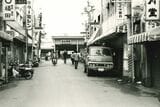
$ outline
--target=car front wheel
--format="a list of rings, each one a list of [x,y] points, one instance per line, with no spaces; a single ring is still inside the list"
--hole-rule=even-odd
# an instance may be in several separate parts
[[[87,76],[92,76],[92,70],[87,68],[86,67]]]

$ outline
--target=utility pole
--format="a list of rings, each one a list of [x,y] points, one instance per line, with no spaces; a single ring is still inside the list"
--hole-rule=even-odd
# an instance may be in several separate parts
[[[41,46],[41,36],[42,34],[40,30],[39,34],[38,47],[38,58],[40,58],[40,54]]]
[[[81,14],[87,14],[88,18],[87,27],[87,31],[86,31],[87,33],[86,36],[88,40],[91,36],[91,27],[90,23],[92,19],[91,18],[91,13],[95,10],[94,7],[95,6],[90,5],[90,3],[91,2],[87,1],[87,7],[84,8],[84,13]]]
[[[28,30],[27,29],[25,30],[26,34],[26,55],[25,62],[27,62],[28,58]]]
[[[37,54],[39,59],[40,59],[40,55],[41,45],[41,41],[42,31],[41,33],[42,25],[42,13],[40,13],[39,16],[39,30],[40,28],[39,34],[38,47],[38,52],[37,50],[38,53]]]
[[[133,2],[128,2],[127,5],[127,11],[128,9],[127,14],[127,20],[128,24],[127,25],[127,43],[129,39],[129,37],[133,35],[133,24],[132,20],[133,22],[132,15],[132,11],[131,7],[132,9],[131,4]],[[135,73],[134,68],[134,50],[133,46],[134,48],[133,44],[129,44],[128,42],[128,47],[129,51],[128,55],[129,53],[128,58],[129,56],[128,65],[129,63],[128,67],[129,65],[129,72],[131,73],[131,77],[133,83],[135,79],[135,75],[134,71]]]
[[[31,31],[32,37],[32,42],[31,55],[31,59],[33,62],[34,52],[34,45],[35,35],[34,37],[35,32],[34,34],[35,28],[35,11],[33,9],[34,4],[34,0],[32,0],[32,27]]]
[[[32,61],[33,60],[34,48],[34,38],[35,40],[34,35],[34,25],[33,23],[32,30],[32,49],[31,53],[32,51],[31,56]]]

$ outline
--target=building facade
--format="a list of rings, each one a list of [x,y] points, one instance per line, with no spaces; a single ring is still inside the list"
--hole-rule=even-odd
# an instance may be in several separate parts
[[[159,44],[160,25],[159,16],[160,7],[159,6],[159,0],[155,0],[155,2],[151,0],[140,0],[139,3],[132,1],[132,18],[133,28],[133,35],[128,38],[128,42],[131,46],[132,44],[134,49],[133,53],[135,57],[134,56],[135,76],[135,80],[142,81],[143,86],[158,88],[156,89],[160,89],[160,74],[159,59],[160,61],[159,49],[158,49],[160,45]],[[151,12],[148,10],[156,9],[158,11],[156,12]]]
[[[8,80],[8,67],[11,62],[15,61],[19,63],[24,63],[27,61],[29,53],[28,49],[29,47],[28,39],[29,37],[32,39],[31,35],[30,35],[26,29],[27,20],[26,19],[26,7],[28,3],[26,0],[22,1],[17,0],[13,0],[9,3],[4,0],[3,1],[1,0],[0,3],[0,79],[4,80],[6,83]],[[32,13],[31,17],[33,15]]]
[[[114,58],[115,62],[115,70],[119,71],[122,77],[127,77],[127,78],[132,80],[132,82],[141,82],[144,86],[158,88],[156,89],[160,89],[160,69],[159,62],[160,64],[159,45],[160,47],[159,42],[160,38],[159,37],[160,31],[159,10],[160,12],[159,0],[138,0],[140,1],[132,0],[130,1],[126,0],[122,1],[108,0],[101,0],[101,21],[99,29],[99,33],[98,31],[92,34],[91,38],[87,41],[88,46],[97,43],[104,44],[114,49],[115,54]]]
[[[127,51],[127,17],[125,17],[125,14],[127,14],[127,4],[125,3],[117,3],[113,2],[110,0],[101,0],[100,5],[100,9],[98,19],[100,20],[98,25],[97,26],[96,24],[97,28],[92,34],[91,38],[88,40],[87,45],[100,44],[105,44],[105,46],[111,47],[115,53],[114,58],[114,65],[115,63],[114,70],[120,75],[127,76],[127,77],[131,74],[129,73],[128,72],[128,67]]]
[[[67,50],[69,55],[70,53],[71,55],[71,52],[75,51],[80,52],[82,48],[83,50],[84,48],[84,37],[82,36],[52,36],[53,43],[54,45],[53,49],[58,51],[60,55],[61,52],[62,54],[64,50]]]

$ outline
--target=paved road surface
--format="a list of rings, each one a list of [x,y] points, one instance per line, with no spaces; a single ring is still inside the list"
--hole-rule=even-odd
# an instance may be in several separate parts
[[[62,60],[60,60],[57,66],[53,66],[50,61],[43,61],[38,68],[35,68],[35,74],[33,80],[25,80],[15,81],[4,87],[0,89],[0,107],[160,107],[160,103],[159,103],[157,98],[150,95],[137,92],[137,89],[132,88],[128,85],[121,85],[116,82],[116,78],[110,77],[87,77],[83,72],[83,67],[81,64],[77,70],[73,69],[75,68],[71,65],[70,59],[67,64],[63,64]]]

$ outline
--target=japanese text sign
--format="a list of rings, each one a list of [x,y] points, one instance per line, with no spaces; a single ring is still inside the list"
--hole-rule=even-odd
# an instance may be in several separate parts
[[[15,3],[16,4],[26,4],[27,2],[27,0],[16,0]]]
[[[32,5],[31,0],[27,0],[26,11],[26,28],[28,29],[32,29]]]
[[[158,0],[146,0],[145,4],[146,2],[146,20],[159,20],[160,18],[160,14],[159,16],[160,11],[159,8],[160,10],[159,3],[160,1]]]
[[[3,0],[3,18],[4,20],[13,21],[15,20],[15,0]]]
[[[111,2],[116,2],[119,3],[117,2],[122,3],[127,2],[131,2],[131,0],[111,0]]]
[[[116,6],[116,10],[117,14],[116,12],[117,16],[117,19],[124,19],[124,15],[125,17],[124,12],[124,4],[122,3],[117,3]]]

